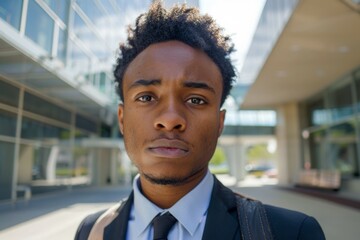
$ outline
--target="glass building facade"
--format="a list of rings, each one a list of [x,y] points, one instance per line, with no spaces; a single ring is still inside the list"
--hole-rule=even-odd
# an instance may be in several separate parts
[[[342,77],[334,84],[330,86],[325,90],[314,97],[302,103],[306,118],[305,125],[303,129],[303,137],[304,145],[307,153],[304,161],[304,167],[327,170],[338,170],[341,174],[343,180],[354,178],[359,178],[360,164],[360,97],[360,68],[354,70]]]
[[[112,126],[103,119],[86,111],[87,102],[82,103],[77,96],[81,94],[77,80],[82,79],[81,85],[85,85],[94,99],[101,94],[107,99],[104,109],[110,108],[118,102],[113,86],[112,68],[117,54],[118,43],[126,38],[126,26],[133,21],[138,14],[145,11],[152,0],[137,0],[133,1],[119,0],[1,0],[0,4],[0,40],[1,47],[0,62],[0,200],[15,200],[20,193],[16,191],[19,185],[31,188],[34,194],[45,186],[67,186],[77,184],[90,184],[92,180],[103,173],[92,173],[95,159],[110,158],[119,151],[111,152],[110,148],[84,146],[81,140],[103,137],[111,137]],[[30,52],[43,52],[43,57],[31,56],[23,51],[22,45]],[[48,61],[58,68],[50,69],[45,67],[41,61]],[[52,84],[53,78],[58,76],[58,70],[65,73]],[[105,105],[95,100],[92,105]],[[73,86],[70,92],[65,86]],[[17,39],[13,43],[8,39]],[[35,59],[36,65],[29,59]],[[81,103],[86,108],[80,109]],[[63,81],[64,77],[71,76]],[[104,173],[105,179],[109,177]]]

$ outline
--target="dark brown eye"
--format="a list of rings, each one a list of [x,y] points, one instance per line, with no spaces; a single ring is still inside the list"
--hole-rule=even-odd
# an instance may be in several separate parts
[[[200,105],[205,104],[205,101],[203,99],[194,97],[195,98],[190,98],[188,101],[192,104],[196,105]]]
[[[149,102],[153,100],[153,97],[149,95],[143,95],[145,96],[140,96],[137,100],[141,102]]]

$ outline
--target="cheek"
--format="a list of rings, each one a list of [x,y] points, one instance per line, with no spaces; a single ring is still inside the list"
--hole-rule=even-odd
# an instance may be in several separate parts
[[[131,111],[124,115],[124,141],[126,149],[130,158],[134,155],[136,155],[137,149],[140,143],[144,142],[144,136],[145,132],[143,126],[145,124],[141,123],[144,121],[141,121],[135,117],[132,116]]]
[[[200,130],[198,141],[199,141],[199,145],[202,149],[198,151],[207,156],[212,156],[217,144],[218,136],[218,130],[219,126],[218,122],[213,122],[209,124],[203,124],[199,126],[198,127],[199,132]]]

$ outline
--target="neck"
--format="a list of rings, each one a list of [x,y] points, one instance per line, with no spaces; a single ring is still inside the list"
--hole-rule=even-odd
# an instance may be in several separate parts
[[[184,183],[177,185],[165,185],[153,183],[141,174],[140,176],[141,188],[143,195],[152,202],[159,207],[163,209],[167,209],[171,207],[184,196],[197,186],[205,176],[207,172],[201,172]]]

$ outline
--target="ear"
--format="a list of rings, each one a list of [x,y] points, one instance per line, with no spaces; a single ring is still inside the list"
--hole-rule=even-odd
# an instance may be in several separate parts
[[[219,127],[218,132],[218,136],[219,138],[222,132],[224,127],[224,122],[225,120],[226,110],[224,109],[220,111],[219,118]]]
[[[123,104],[119,104],[118,109],[118,118],[119,128],[121,133],[124,134],[123,130],[124,128],[123,116],[124,114],[124,106]]]

